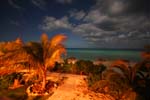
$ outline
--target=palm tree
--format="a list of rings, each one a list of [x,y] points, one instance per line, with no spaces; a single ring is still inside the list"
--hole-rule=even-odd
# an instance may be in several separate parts
[[[23,43],[20,38],[18,38],[14,41],[10,42],[4,42],[2,46],[1,44],[1,50],[0,50],[2,53],[2,55],[0,57],[0,75],[10,74],[17,71],[22,69],[24,67],[20,67],[22,61],[20,60],[24,57],[22,55],[18,55],[21,54],[18,52],[20,52],[19,50],[23,47]]]
[[[150,84],[149,86],[150,82],[150,59],[146,57],[147,58],[142,59],[144,60],[136,64],[137,68],[138,66],[138,72],[137,70],[135,81],[135,85],[134,86],[136,87],[134,87],[137,92],[145,98],[145,100],[149,100],[150,98],[149,91],[150,93]]]
[[[49,39],[48,40],[48,36],[44,33],[43,35],[42,33],[41,39],[41,43],[39,43],[31,42],[24,47],[24,48],[29,56],[30,56],[29,58],[29,62],[31,67],[37,67],[38,72],[39,70],[40,75],[39,75],[42,79],[42,90],[45,90],[46,82],[46,76],[47,68],[53,68],[55,64],[56,61],[60,60],[61,55],[66,53],[66,50],[63,44],[62,43],[66,38],[66,36],[62,34],[55,35],[53,38]]]
[[[124,77],[128,80],[129,84],[132,84],[134,80],[136,73],[138,67],[136,66],[130,66],[128,61],[122,60],[118,60],[114,61],[111,65],[111,68],[115,68],[119,69],[120,72],[121,70],[121,75],[122,73]],[[119,70],[115,70],[116,72]]]
[[[41,41],[43,42],[41,43],[43,50],[42,49],[43,53],[42,56],[43,54],[43,56],[40,63],[40,68],[42,71],[42,79],[43,77],[42,89],[45,89],[46,81],[46,72],[48,67],[53,68],[55,64],[56,61],[60,60],[61,54],[65,54],[66,52],[66,50],[63,44],[62,45],[62,40],[63,42],[66,38],[66,36],[61,34],[59,34],[55,36],[49,40],[48,41],[48,36],[46,34],[42,34]]]
[[[47,34],[43,33],[41,37],[41,41],[40,43],[34,42],[30,42],[25,45],[21,46],[20,47],[19,49],[15,50],[12,53],[11,51],[9,56],[7,53],[8,57],[3,57],[2,58],[4,62],[11,61],[14,63],[8,64],[12,66],[15,64],[29,63],[27,64],[31,66],[29,67],[33,67],[38,70],[35,71],[38,71],[38,75],[42,78],[42,87],[41,87],[43,91],[45,90],[46,82],[46,76],[47,68],[53,68],[56,61],[60,60],[61,55],[66,53],[66,50],[63,44],[62,43],[66,38],[66,36],[62,34],[55,35],[53,38],[49,39],[48,38]],[[5,58],[5,60],[3,59]]]
[[[15,41],[7,42],[2,42],[0,48],[1,55],[0,56],[0,76],[2,76],[10,74],[13,76],[14,76],[15,80],[14,78],[14,84],[18,85],[20,85],[15,83],[18,82],[19,84],[19,80],[18,77],[14,74],[17,74],[17,72],[23,69],[24,69],[24,67],[22,61],[24,59],[21,59],[25,56],[19,55],[20,54],[19,52],[21,51],[19,51],[23,46],[24,45],[21,39],[19,38],[18,37]]]

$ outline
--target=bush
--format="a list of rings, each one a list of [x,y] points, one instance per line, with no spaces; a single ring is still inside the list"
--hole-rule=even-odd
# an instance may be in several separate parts
[[[135,78],[133,83],[133,87],[136,92],[145,98],[145,100],[150,100],[150,94],[149,96],[150,88],[150,59],[146,59],[136,64],[137,68],[137,70]]]
[[[77,68],[76,69],[78,74],[82,73],[81,72],[87,75],[90,73],[94,65],[93,66],[93,62],[84,60],[80,60],[76,62],[76,66]]]
[[[0,89],[7,89],[12,83],[13,85],[14,79],[16,79],[21,80],[22,78],[22,74],[18,73],[12,73],[12,74],[1,76],[0,77]]]
[[[58,72],[67,73],[71,73],[71,71],[72,65],[70,64],[64,63],[62,66],[61,64],[56,62],[54,68],[52,69],[48,69],[49,71]]]
[[[136,100],[134,99],[127,99],[125,98],[130,98],[127,96],[131,96],[129,97],[132,98],[134,97],[130,95],[130,93],[133,93],[134,95],[135,98],[136,97],[136,93],[129,88],[130,87],[127,87],[123,86],[125,87],[119,86],[121,85],[115,82],[113,82],[106,80],[101,80],[99,81],[98,81],[94,84],[92,85],[90,89],[95,92],[99,93],[108,94],[115,98],[117,100]],[[123,99],[124,97],[125,99]],[[130,90],[132,91],[129,91]]]
[[[96,82],[100,80],[100,75],[98,74],[94,74],[90,73],[87,78],[88,80],[88,86],[90,87]]]
[[[0,89],[7,89],[9,86],[10,83],[9,80],[10,82],[9,78],[8,78],[5,76],[1,76],[0,79]]]
[[[123,95],[128,96],[127,92],[128,90],[132,90],[131,86],[129,85],[127,79],[124,79],[126,78],[120,75],[120,74],[115,72],[112,70],[107,70],[103,75],[103,77],[104,75],[103,80],[100,80],[92,84],[94,85],[91,85],[91,89],[92,91],[101,93],[108,94],[115,98],[117,99],[115,100],[124,100],[122,99],[121,99]],[[134,92],[133,90],[132,92]]]
[[[88,76],[88,85],[91,86],[96,82],[102,79],[103,70],[104,72],[106,68],[104,65],[93,65],[92,69],[88,72],[90,72]]]

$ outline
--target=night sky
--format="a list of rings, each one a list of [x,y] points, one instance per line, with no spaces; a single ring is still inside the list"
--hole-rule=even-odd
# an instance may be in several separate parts
[[[56,34],[61,33],[68,35],[68,39],[65,43],[67,48],[114,48],[118,49],[122,48],[135,49],[143,48],[146,45],[150,45],[150,0],[0,0],[0,41],[9,41],[14,40],[18,37],[22,38],[24,42],[31,41],[39,41],[40,37],[43,32],[47,33],[50,37]]]

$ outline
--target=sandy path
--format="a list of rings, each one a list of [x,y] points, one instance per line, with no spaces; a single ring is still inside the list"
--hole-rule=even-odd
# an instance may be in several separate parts
[[[51,73],[50,76],[57,77],[67,77],[67,79],[63,81],[65,82],[61,85],[55,90],[53,95],[48,98],[48,100],[113,100],[115,99],[110,99],[106,98],[106,96],[102,94],[96,94],[88,90],[87,84],[85,80],[86,78],[86,76],[78,75],[69,74],[65,74]]]
[[[64,83],[55,90],[53,95],[51,97],[50,96],[48,100],[89,100],[87,99],[86,99],[83,93],[86,92],[87,88],[86,83],[84,79],[85,78],[87,77],[85,76],[77,75],[67,74],[67,75],[65,74],[61,76],[66,77],[68,78],[65,80],[64,79]]]

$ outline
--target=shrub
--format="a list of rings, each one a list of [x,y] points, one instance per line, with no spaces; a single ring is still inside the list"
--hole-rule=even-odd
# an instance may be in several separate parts
[[[76,66],[77,68],[76,69],[78,74],[80,74],[82,72],[87,75],[90,73],[94,65],[93,66],[93,62],[84,60],[80,60],[76,62]]]
[[[5,75],[0,77],[0,87],[1,89],[4,88],[2,89],[7,88],[14,82],[14,78],[15,79],[21,80],[22,78],[22,74],[20,73],[11,73],[13,74]]]
[[[128,82],[125,77],[121,76],[120,74],[115,72],[116,71],[111,70],[107,70],[103,75],[103,77],[104,75],[103,80],[100,80],[92,84],[90,89],[95,92],[97,92],[111,95],[112,96],[115,98],[116,98],[116,100],[123,100],[122,97],[122,96],[126,95],[125,96],[124,98],[127,96],[128,96],[128,92],[126,91],[131,90],[135,93],[132,89],[130,85],[129,86]],[[129,100],[131,100],[130,98]],[[125,100],[127,99],[124,99]]]
[[[124,98],[128,98],[128,96],[130,96],[130,92],[131,93],[135,94],[134,97],[136,97],[136,94],[134,91],[127,91],[131,89],[128,87],[122,86],[124,85],[120,86],[121,85],[115,82],[113,82],[106,80],[101,80],[96,82],[94,82],[96,83],[92,85],[90,89],[95,92],[98,93],[108,94],[115,98],[117,100],[136,100],[134,99],[121,99]],[[133,98],[133,96],[132,96],[129,98]]]
[[[96,82],[102,79],[103,70],[104,72],[106,68],[104,65],[93,65],[90,71],[88,72],[90,72],[87,78],[88,78],[88,85],[91,86]]]
[[[90,73],[87,78],[88,80],[88,86],[90,87],[96,82],[100,80],[100,78],[99,74],[94,74]]]

